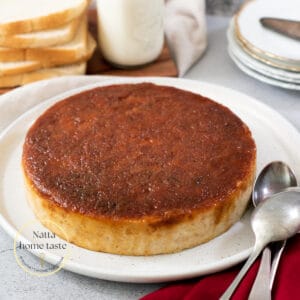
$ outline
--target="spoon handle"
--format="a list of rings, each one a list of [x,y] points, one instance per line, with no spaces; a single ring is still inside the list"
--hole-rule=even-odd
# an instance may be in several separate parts
[[[274,258],[273,256],[271,267],[270,285],[270,289],[272,289],[274,282],[276,274],[276,273],[279,263],[281,256],[286,245],[286,240],[284,241],[279,241],[275,243]]]
[[[231,284],[227,289],[224,294],[220,297],[220,300],[229,300],[241,281],[251,266],[259,255],[262,250],[264,246],[265,245],[259,245],[255,244],[254,248],[251,254],[246,262],[234,280]]]
[[[270,272],[271,258],[271,252],[270,247],[266,247],[263,252],[258,272],[250,293],[248,300],[256,300],[258,299],[271,300],[270,276]]]

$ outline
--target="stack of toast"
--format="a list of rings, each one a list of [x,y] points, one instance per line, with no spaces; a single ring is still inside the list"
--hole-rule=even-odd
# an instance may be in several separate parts
[[[45,79],[57,76],[70,75],[79,75],[85,73],[87,60],[91,57],[96,46],[96,42],[88,31],[87,24],[87,11],[90,0],[2,0],[0,3],[0,87],[14,87],[38,80]]]

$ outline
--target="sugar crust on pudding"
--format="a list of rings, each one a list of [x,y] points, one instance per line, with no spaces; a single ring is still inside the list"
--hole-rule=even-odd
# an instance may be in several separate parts
[[[250,196],[255,174],[256,158],[256,147],[248,127],[227,108],[202,96],[176,88],[145,83],[106,86],[88,90],[56,103],[40,116],[28,131],[23,147],[22,164],[29,202],[38,219],[51,221],[44,225],[61,237],[60,227],[66,233],[70,242],[87,249],[125,255],[148,255],[177,252],[206,242],[219,235],[240,219],[246,208]]]

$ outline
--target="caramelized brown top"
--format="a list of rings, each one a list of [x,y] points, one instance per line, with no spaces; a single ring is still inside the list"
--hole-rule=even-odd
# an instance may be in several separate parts
[[[241,120],[225,107],[199,95],[174,88],[145,83],[102,87],[80,93],[54,105],[38,118],[27,134],[23,150],[23,164],[26,175],[37,192],[46,198],[69,210],[85,214],[118,218],[128,217],[135,218],[152,215],[162,216],[175,211],[188,212],[196,208],[206,207],[227,198],[248,175],[255,158],[255,145],[249,130]]]

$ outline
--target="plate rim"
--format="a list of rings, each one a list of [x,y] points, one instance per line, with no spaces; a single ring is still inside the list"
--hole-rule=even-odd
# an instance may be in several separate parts
[[[235,20],[235,25],[237,36],[244,45],[250,50],[250,49],[258,55],[263,55],[269,58],[270,59],[274,59],[283,62],[287,62],[291,63],[300,64],[300,59],[296,59],[284,57],[280,55],[261,49],[254,45],[244,36],[243,36],[240,28],[239,21],[240,17],[245,10],[250,5],[257,4],[257,0],[256,1],[252,0],[247,0],[239,9],[236,14],[234,18]]]
[[[180,85],[179,89],[181,88],[198,93],[201,93],[201,85],[209,89],[216,88],[226,93],[233,94],[237,97],[241,96],[247,99],[246,103],[250,103],[264,111],[267,115],[271,114],[273,118],[277,119],[290,129],[292,135],[297,136],[300,146],[300,135],[297,129],[292,124],[276,111],[265,104],[260,102],[254,98],[238,91],[218,85],[194,80],[177,78],[143,77],[139,77],[135,78],[111,78],[99,83],[87,84],[77,88],[75,88],[45,100],[30,109],[19,117],[2,131],[0,135],[0,141],[14,124],[18,122],[18,120],[44,104],[49,102],[62,100],[70,95],[90,89],[99,86],[104,86],[112,84],[146,82],[152,82],[156,84],[174,86]],[[239,253],[227,258],[220,264],[208,267],[204,270],[199,271],[198,268],[191,270],[182,271],[171,274],[163,274],[160,276],[149,276],[139,277],[135,274],[131,275],[117,274],[113,273],[107,274],[94,274],[96,271],[92,268],[82,268],[82,265],[74,262],[70,264],[67,263],[63,268],[80,274],[81,274],[93,277],[110,280],[126,282],[146,283],[155,282],[162,282],[172,280],[176,280],[208,274],[228,268],[244,260],[251,251],[251,247]],[[15,230],[4,217],[0,210],[0,224],[3,228],[11,237],[15,237]],[[185,89],[181,85],[186,82]],[[243,105],[242,101],[240,104]],[[218,102],[215,98],[214,100]]]
[[[264,83],[274,86],[290,90],[294,90],[296,91],[300,90],[300,84],[285,81],[273,78],[253,70],[238,59],[230,48],[228,48],[228,51],[229,55],[238,68],[243,72],[249,76]]]
[[[265,76],[283,81],[290,83],[300,84],[300,73],[295,72],[275,67],[267,61],[264,62],[259,59],[261,58],[256,58],[246,51],[246,49],[242,48],[238,41],[236,39],[234,31],[234,23],[232,18],[231,20],[226,33],[228,42],[228,46],[233,53],[236,57],[238,59],[245,65],[249,68],[253,70],[257,70],[257,72],[262,74]]]

